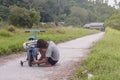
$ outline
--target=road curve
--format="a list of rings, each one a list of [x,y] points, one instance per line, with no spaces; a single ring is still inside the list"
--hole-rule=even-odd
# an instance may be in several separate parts
[[[25,58],[25,56],[20,57],[16,59],[17,58],[13,59],[12,59],[8,61],[1,65],[0,66],[0,80],[66,80],[67,78],[75,67],[77,63],[81,61],[81,59],[85,57],[86,53],[90,52],[90,49],[92,45],[104,36],[104,32],[102,32],[95,34],[86,36],[84,37],[73,40],[67,42],[61,43],[57,45],[60,51],[60,60],[55,66],[51,67],[39,67],[36,65],[32,67],[29,67],[27,64],[27,62],[22,68],[19,63],[21,61],[19,60],[24,60]]]

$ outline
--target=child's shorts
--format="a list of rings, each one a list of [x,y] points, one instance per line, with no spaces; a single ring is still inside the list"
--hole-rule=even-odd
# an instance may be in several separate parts
[[[58,61],[56,61],[49,57],[48,60],[48,61],[51,65],[55,65]]]

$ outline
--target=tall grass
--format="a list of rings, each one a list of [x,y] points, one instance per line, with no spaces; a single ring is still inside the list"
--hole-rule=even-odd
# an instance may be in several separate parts
[[[0,36],[7,37],[9,37],[13,35],[9,32],[5,30],[1,30],[0,32]]]
[[[1,32],[0,37],[0,55],[9,54],[13,52],[19,51],[23,50],[22,45],[22,43],[26,41],[27,39],[24,38],[28,36],[28,34],[26,35],[25,36],[24,31],[20,32],[19,31],[17,32],[13,32],[15,33],[8,32],[4,30],[2,31],[1,29],[0,34]]]
[[[2,55],[9,54],[14,52],[23,50],[23,48],[22,44],[27,41],[29,35],[30,36],[34,34],[32,33],[23,33],[26,31],[23,29],[16,29],[15,32],[9,32],[2,30],[0,30],[0,55]],[[50,28],[52,29],[48,29],[44,30],[47,32],[43,33],[38,33],[37,36],[38,38],[42,38],[46,40],[51,40],[57,43],[73,39],[79,37],[94,33],[97,31],[95,31],[89,30],[77,28],[55,28],[57,29]]]
[[[95,76],[90,80],[120,80],[120,31],[115,30],[108,28],[107,27],[106,33],[104,39],[97,43],[95,47],[93,49],[90,56],[84,61],[82,68],[78,69],[77,68],[76,78],[74,79],[78,78],[80,80],[87,80],[87,74],[83,75],[80,73],[83,71],[86,69],[87,69],[89,73],[93,74]]]

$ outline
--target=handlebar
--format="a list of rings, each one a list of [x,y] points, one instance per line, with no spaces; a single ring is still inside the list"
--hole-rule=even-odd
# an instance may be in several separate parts
[[[36,34],[38,33],[36,32],[46,32],[43,30],[27,30],[25,31],[26,33],[33,32],[34,34],[34,35],[29,37],[28,39],[31,40],[36,40],[37,38]]]
[[[36,33],[37,32],[45,32],[45,30],[26,30],[25,32],[27,33],[32,32]]]

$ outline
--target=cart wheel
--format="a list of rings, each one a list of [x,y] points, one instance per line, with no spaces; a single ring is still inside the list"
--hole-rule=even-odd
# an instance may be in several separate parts
[[[28,56],[28,64],[31,68],[32,64],[33,58],[31,51]]]
[[[20,61],[20,65],[23,66],[23,61]]]

